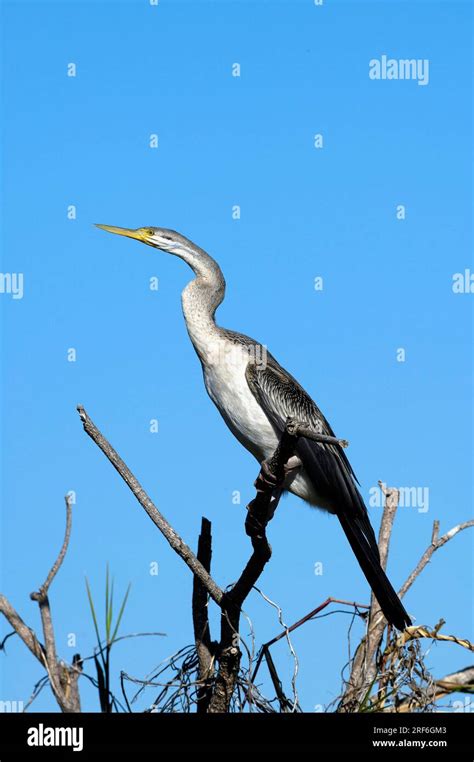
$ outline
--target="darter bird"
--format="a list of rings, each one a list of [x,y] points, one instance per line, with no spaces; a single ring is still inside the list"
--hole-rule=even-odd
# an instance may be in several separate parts
[[[261,344],[242,334],[222,328],[215,323],[215,312],[224,299],[225,281],[218,263],[202,249],[182,235],[172,230],[155,227],[132,229],[99,225],[103,230],[131,238],[181,258],[191,267],[196,277],[182,291],[182,306],[188,334],[201,362],[206,390],[229,428],[242,445],[254,455],[260,464],[274,453],[289,418],[302,422],[317,433],[334,437],[331,427],[315,403],[300,385]],[[352,468],[341,445],[316,441],[302,436],[297,439],[292,466],[286,473],[284,488],[309,503],[337,516],[362,570],[388,622],[401,630],[412,623],[381,566],[377,541]]]

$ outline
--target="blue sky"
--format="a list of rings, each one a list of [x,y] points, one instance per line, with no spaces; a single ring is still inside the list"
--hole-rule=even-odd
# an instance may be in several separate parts
[[[83,582],[86,574],[101,601],[107,561],[120,591],[133,584],[121,632],[162,631],[167,637],[125,641],[113,653],[113,667],[142,678],[170,653],[191,642],[191,575],[160,536],[107,461],[84,434],[74,407],[82,402],[183,538],[195,547],[202,514],[213,522],[213,573],[221,586],[235,581],[250,553],[242,522],[259,466],[231,436],[205,393],[199,363],[187,338],[179,297],[191,274],[176,258],[97,231],[92,222],[134,227],[154,225],[178,229],[216,257],[227,279],[227,297],[218,314],[219,323],[259,339],[312,395],[339,435],[350,440],[349,456],[367,498],[379,479],[395,486],[429,488],[429,505],[399,508],[388,570],[396,588],[401,585],[430,541],[433,519],[441,520],[441,532],[472,516],[472,294],[453,294],[453,275],[472,266],[471,3],[339,2],[186,2],[161,0],[156,7],[143,2],[3,2],[2,273],[24,273],[23,299],[2,293],[2,482],[0,587],[30,626],[40,629],[38,611],[28,594],[42,582],[62,541],[65,491],[76,491],[71,549],[50,593],[60,655],[91,654],[95,640]],[[259,584],[263,592],[282,607],[285,622],[293,623],[329,596],[368,602],[367,586],[337,521],[290,496],[283,500],[269,531],[274,555]],[[404,600],[417,623],[432,625],[445,618],[444,632],[472,638],[472,537],[466,531],[441,550]],[[299,698],[305,711],[329,704],[340,691],[340,672],[347,659],[348,615],[339,614],[306,624],[292,639],[300,661]],[[0,699],[26,701],[42,672],[21,644],[10,638],[0,661]],[[429,83],[369,79],[369,60],[382,57],[429,59]],[[276,614],[256,593],[246,602],[258,645],[281,631]],[[430,646],[426,662],[437,678],[466,665],[467,655],[460,647]],[[293,665],[283,642],[273,651],[288,691]],[[98,710],[96,693],[82,680],[83,708]],[[55,711],[54,699],[44,690],[33,707]],[[381,510],[373,506],[370,517],[378,528]],[[159,134],[159,148],[149,148],[150,134]],[[316,133],[323,134],[324,148],[313,147]],[[67,219],[68,205],[76,205],[76,220]],[[76,77],[66,76],[69,62],[77,65]],[[159,277],[159,291],[148,288],[151,277]],[[136,708],[144,708],[155,698],[151,692]],[[232,77],[232,64],[240,63],[241,77]],[[150,433],[151,419],[159,420],[159,433]],[[232,206],[240,205],[242,217],[233,220]],[[399,204],[405,205],[406,218],[396,219]],[[313,288],[316,277],[323,277],[323,291]],[[76,362],[68,362],[68,349],[76,349]],[[354,643],[364,627],[355,624]],[[217,611],[211,615],[217,637]],[[158,576],[148,573],[156,560]]]

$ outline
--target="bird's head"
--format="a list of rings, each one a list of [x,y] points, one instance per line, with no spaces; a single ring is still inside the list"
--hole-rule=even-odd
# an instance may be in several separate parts
[[[97,224],[96,226],[108,232],[131,238],[166,252],[177,253],[183,246],[186,240],[185,238],[175,231],[163,228],[155,227],[144,227],[133,229]]]
[[[174,230],[150,226],[133,229],[97,224],[98,227],[108,232],[134,239],[160,250],[173,254],[188,264],[197,276],[204,278],[213,278],[216,284],[216,291],[223,297],[225,281],[218,265],[208,254],[189,239]]]

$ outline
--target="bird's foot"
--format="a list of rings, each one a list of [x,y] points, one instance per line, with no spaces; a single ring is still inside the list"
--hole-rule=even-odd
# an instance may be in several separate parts
[[[269,461],[264,460],[261,464],[261,468],[254,485],[258,491],[267,492],[265,491],[272,490],[278,486],[278,476],[275,474]]]
[[[283,467],[284,472],[286,477],[293,474],[298,471],[302,464],[300,459],[297,455],[293,455],[295,456],[290,457]]]

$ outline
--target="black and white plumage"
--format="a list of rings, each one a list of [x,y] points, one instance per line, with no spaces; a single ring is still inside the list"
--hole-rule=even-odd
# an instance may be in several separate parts
[[[311,398],[300,385],[261,344],[246,336],[217,326],[214,315],[225,295],[225,281],[219,266],[206,252],[175,231],[153,227],[133,230],[100,225],[105,230],[136,239],[151,246],[176,255],[192,268],[196,276],[182,291],[182,305],[188,333],[201,362],[206,389],[230,429],[239,441],[261,462],[273,454],[289,417],[306,424],[319,433],[334,436],[330,425]],[[343,449],[338,445],[324,443],[300,437],[296,446],[296,466],[288,473],[285,489],[313,505],[324,509],[337,516],[356,557],[388,621],[400,630],[410,624],[410,619],[380,564],[377,542],[353,471]]]

